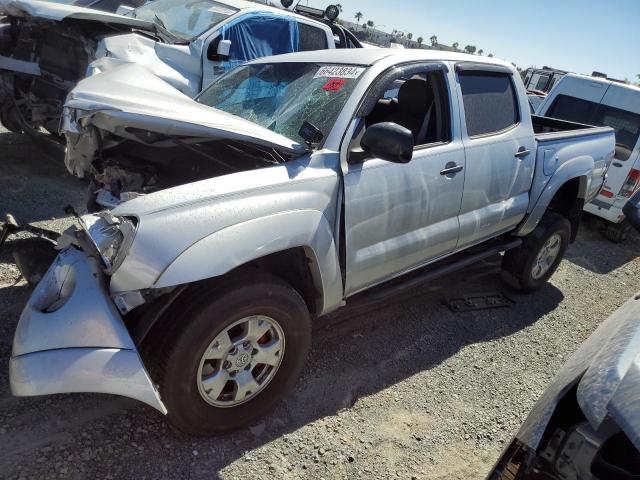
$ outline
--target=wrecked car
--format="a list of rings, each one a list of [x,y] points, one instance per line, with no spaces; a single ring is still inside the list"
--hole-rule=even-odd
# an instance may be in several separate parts
[[[366,49],[307,52],[260,59],[236,68],[213,83],[195,101],[183,95],[165,95],[166,84],[147,85],[151,96],[122,96],[116,70],[82,81],[83,91],[69,101],[69,129],[77,128],[78,169],[97,138],[105,162],[117,156],[125,159],[139,146],[146,161],[132,164],[179,171],[160,191],[120,195],[114,208],[85,216],[59,239],[60,253],[33,293],[17,325],[10,364],[10,383],[14,395],[29,396],[68,392],[103,392],[135,398],[166,414],[174,426],[194,435],[211,435],[243,427],[271,411],[295,384],[312,339],[312,321],[342,307],[362,307],[504,251],[502,275],[511,286],[527,293],[540,289],[555,271],[569,245],[576,237],[583,205],[598,193],[615,150],[614,130],[531,116],[525,90],[514,66],[502,61],[443,51]],[[131,79],[145,70],[139,65],[125,65]],[[112,84],[108,103],[101,82]]]
[[[532,480],[542,478],[552,480],[620,480],[640,478],[640,293],[609,317],[576,352],[561,369],[533,409],[513,441],[506,449],[487,480]]]
[[[330,5],[325,11],[299,6],[295,12],[243,0],[200,0],[189,2],[178,0],[156,0],[134,9],[125,16],[76,6],[35,0],[0,0],[0,123],[13,132],[30,134],[37,139],[57,142],[56,146],[64,143],[64,137],[58,135],[63,103],[70,90],[85,76],[103,72],[123,63],[134,63],[143,66],[184,94],[193,97],[218,76],[241,63],[263,56],[309,50],[360,47],[359,43],[352,34],[335,23],[337,8]],[[43,131],[50,134],[43,138]]]

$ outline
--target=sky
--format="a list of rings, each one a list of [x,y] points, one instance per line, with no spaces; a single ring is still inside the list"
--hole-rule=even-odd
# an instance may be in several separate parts
[[[606,73],[611,78],[628,79],[637,83],[640,72],[640,0],[457,0],[453,1],[441,0],[339,0],[344,9],[341,18],[355,22],[354,15],[359,11],[363,13],[363,21],[371,20],[383,30],[390,32],[395,29],[413,34],[414,40],[422,35],[426,44],[432,35],[437,35],[439,42],[448,45],[458,41],[460,49],[469,44],[495,56],[516,63],[520,68],[549,66],[578,73],[591,74],[594,70]],[[307,0],[310,6],[324,8],[332,0]]]

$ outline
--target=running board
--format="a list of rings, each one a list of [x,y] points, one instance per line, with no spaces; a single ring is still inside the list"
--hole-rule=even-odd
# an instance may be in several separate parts
[[[374,287],[375,291],[356,295],[352,300],[347,299],[347,308],[352,308],[357,309],[366,308],[388,298],[401,294],[401,293],[414,288],[422,284],[465,268],[478,262],[498,254],[518,247],[522,245],[522,239],[513,239],[508,241],[503,241],[489,245],[482,251],[470,254],[460,253],[461,258],[453,261],[448,258],[424,268],[424,270],[416,275],[415,272],[407,274],[408,279],[395,279],[380,286]],[[384,286],[394,282],[391,286]]]

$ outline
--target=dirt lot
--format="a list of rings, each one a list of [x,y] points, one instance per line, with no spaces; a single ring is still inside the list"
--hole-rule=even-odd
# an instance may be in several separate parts
[[[203,478],[246,479],[267,478],[420,478],[431,479],[482,478],[560,366],[597,325],[640,288],[639,264],[640,238],[636,236],[622,246],[607,243],[592,224],[585,227],[550,284],[532,296],[513,295],[514,307],[453,315],[441,302],[448,295],[502,290],[496,271],[498,259],[420,289],[357,318],[347,312],[318,322],[314,346],[295,392],[268,418],[248,430],[221,438],[193,439],[172,430],[154,410],[124,398],[84,394],[18,399],[10,395],[7,372],[14,329],[30,291],[9,258],[8,248],[0,254],[0,478]],[[0,132],[0,215],[11,210],[19,220],[60,231],[71,221],[61,212],[66,203],[82,209],[85,184],[65,174],[63,167],[42,155],[27,139]]]

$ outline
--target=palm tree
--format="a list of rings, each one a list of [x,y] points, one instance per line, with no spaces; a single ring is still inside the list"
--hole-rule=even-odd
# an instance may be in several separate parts
[[[476,47],[472,45],[468,45],[464,47],[464,51],[467,53],[471,54],[475,53],[476,49]]]
[[[409,40],[408,44],[410,45],[411,43],[412,37],[413,39],[413,35],[412,33],[408,33],[407,35],[407,39]]]
[[[360,21],[363,17],[363,13],[361,12],[357,12],[355,15],[355,17],[357,21],[357,26],[359,30],[360,25]]]
[[[483,49],[479,49],[481,50],[478,50],[478,55],[482,56],[484,52]]]
[[[369,34],[369,38],[371,38],[371,35],[375,35],[375,25],[373,21],[372,20],[368,20],[366,24],[369,30],[371,30],[371,32]]]
[[[419,48],[421,48],[424,40],[421,36],[417,38],[417,43]]]
[[[458,51],[459,44],[458,42],[454,42],[452,45],[452,48],[455,50],[453,51]]]
[[[438,43],[438,39],[436,35],[434,35],[430,37],[431,46],[436,47]]]

